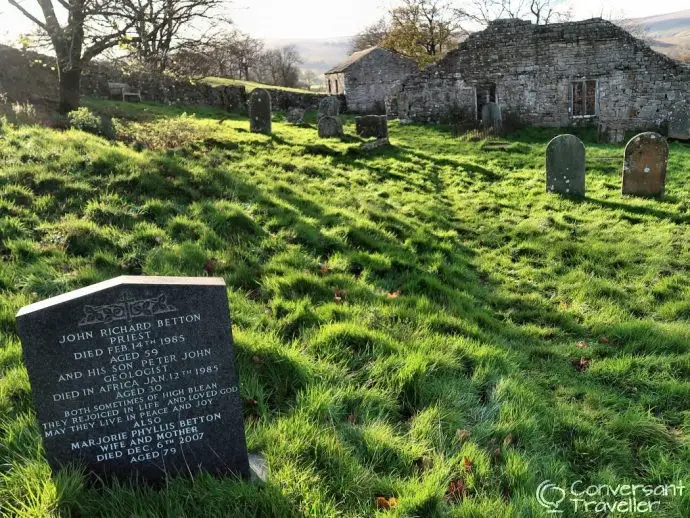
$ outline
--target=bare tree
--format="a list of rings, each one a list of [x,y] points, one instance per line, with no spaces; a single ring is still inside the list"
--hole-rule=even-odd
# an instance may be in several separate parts
[[[313,85],[317,84],[319,81],[319,75],[314,71],[310,69],[306,69],[302,71],[301,77],[301,81],[304,86],[307,90],[311,90]]]
[[[59,82],[59,111],[66,113],[78,107],[80,100],[80,82],[83,65],[101,53],[119,44],[132,27],[131,22],[117,23],[112,20],[117,20],[120,3],[114,0],[58,0],[56,5],[53,0],[36,0],[36,5],[29,6],[19,0],[7,0],[10,4],[36,25],[48,36],[56,56]],[[64,15],[66,22],[62,25],[59,20],[59,15]]]
[[[149,68],[162,71],[168,67],[171,53],[191,42],[197,45],[208,43],[215,37],[213,28],[229,22],[218,9],[224,4],[224,0],[121,0],[118,19],[132,27],[132,36],[130,44],[135,57]],[[203,26],[195,25],[203,22]]]
[[[266,51],[262,56],[261,60],[262,68],[259,78],[262,81],[270,84],[291,87],[297,87],[299,80],[299,68],[296,66],[302,62],[301,58],[295,46],[291,45],[276,49]]]
[[[351,52],[356,52],[375,46],[379,46],[389,34],[391,29],[389,22],[386,18],[381,18],[380,20],[364,29],[354,37],[350,43],[351,47]]]
[[[233,70],[236,70],[240,79],[249,80],[250,70],[256,66],[258,66],[258,62],[264,50],[264,46],[263,41],[253,38],[248,34],[236,31],[227,40],[227,46],[224,53],[227,55],[227,59]],[[223,50],[218,52],[223,54]]]
[[[526,19],[531,20],[538,24],[548,24],[554,21],[561,22],[570,20],[572,16],[572,11],[570,7],[565,5],[564,0],[463,0],[455,10],[459,20],[463,23],[461,30],[465,33],[469,33],[470,29],[466,24],[482,27],[486,27],[491,21],[503,18]]]

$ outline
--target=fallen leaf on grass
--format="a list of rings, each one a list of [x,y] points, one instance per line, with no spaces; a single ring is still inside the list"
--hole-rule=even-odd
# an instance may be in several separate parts
[[[252,358],[252,362],[255,364],[262,364],[264,363],[262,359],[259,356],[255,355]]]
[[[330,269],[327,264],[321,264],[319,270],[319,271],[321,274],[325,274],[329,273]]]
[[[467,489],[462,479],[457,479],[451,481],[448,486],[446,491],[445,496],[448,501],[456,502],[461,500],[467,497]]]
[[[376,499],[376,505],[379,510],[387,510],[394,509],[398,504],[398,500],[394,497],[389,497],[377,496]]]
[[[245,401],[245,405],[250,408],[256,407],[258,404],[257,400],[253,399],[254,398],[250,398]]]
[[[609,341],[608,337],[603,336],[599,338],[599,343],[604,344],[608,344],[609,342]]]
[[[397,299],[400,295],[401,291],[399,290],[396,291],[387,293],[387,297],[390,299]]]
[[[577,347],[580,348],[586,348],[588,347],[588,343],[585,341],[581,341],[577,342]]]
[[[337,289],[334,292],[334,299],[336,303],[340,303],[341,302],[345,299],[345,295],[346,295],[344,291]]]
[[[588,369],[590,365],[591,360],[582,357],[578,360],[572,360],[572,364],[575,368],[577,370],[581,372],[582,372]]]
[[[464,457],[463,459],[463,463],[464,467],[467,472],[471,473],[473,469],[473,463],[468,457]]]
[[[357,420],[357,415],[353,413],[347,416],[347,421],[351,424],[355,424]]]

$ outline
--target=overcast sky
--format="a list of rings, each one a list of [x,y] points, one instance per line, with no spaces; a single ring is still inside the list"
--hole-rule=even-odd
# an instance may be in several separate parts
[[[235,0],[228,3],[228,11],[236,27],[259,38],[286,38],[291,39],[340,37],[354,35],[363,27],[374,22],[381,17],[387,8],[394,4],[396,0],[347,0],[339,2],[332,0]],[[642,17],[688,9],[689,0],[660,0],[656,1],[642,0],[563,0],[574,5],[575,20],[599,16],[603,11],[607,16],[624,17]],[[9,4],[7,0],[0,0],[0,39],[16,38],[20,33],[31,31],[31,24]],[[25,5],[36,5],[36,0],[24,0]]]

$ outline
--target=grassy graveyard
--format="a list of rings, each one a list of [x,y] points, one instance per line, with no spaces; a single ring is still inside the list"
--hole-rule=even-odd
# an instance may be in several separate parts
[[[587,136],[587,197],[579,201],[545,193],[544,151],[555,130],[524,130],[499,141],[452,135],[448,127],[390,124],[392,147],[364,152],[349,119],[344,140],[318,140],[315,125],[292,126],[275,117],[272,136],[250,134],[246,118],[208,109],[194,113],[181,108],[90,101],[91,108],[116,117],[117,143],[77,130],[62,131],[3,123],[0,133],[0,499],[0,515],[29,517],[370,516],[545,516],[534,495],[538,485],[547,478],[558,485],[690,483],[690,146],[671,142],[666,196],[661,201],[620,195],[623,146],[597,144]],[[90,484],[77,467],[53,474],[41,456],[40,439],[15,324],[16,310],[27,304],[122,274],[223,276],[228,284],[249,450],[266,456],[272,473],[266,486],[205,476],[193,480],[178,478],[157,489],[125,483]],[[687,517],[690,500],[687,488],[682,496],[662,498],[662,516]]]

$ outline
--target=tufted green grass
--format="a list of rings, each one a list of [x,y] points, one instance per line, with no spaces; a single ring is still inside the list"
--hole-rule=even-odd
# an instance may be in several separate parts
[[[690,147],[672,142],[667,188],[663,201],[621,197],[622,147],[587,142],[587,198],[578,201],[545,194],[543,163],[546,144],[555,131],[528,130],[510,137],[498,149],[470,138],[453,138],[445,127],[391,125],[392,148],[362,153],[350,121],[345,140],[317,140],[315,128],[274,124],[274,136],[250,134],[246,119],[207,109],[185,117],[183,109],[91,101],[91,107],[139,124],[185,124],[189,135],[178,148],[141,151],[80,132],[3,126],[0,142],[0,450],[0,513],[7,516],[210,516],[545,516],[534,495],[539,482],[548,479],[558,484],[690,483],[690,275]],[[125,484],[93,487],[75,468],[52,474],[44,460],[13,315],[22,305],[122,274],[221,276],[227,281],[241,379],[249,449],[265,454],[272,472],[267,486],[205,477],[172,480],[162,490]],[[663,500],[663,516],[688,516],[688,492]],[[377,509],[376,497],[397,498],[394,510]],[[460,480],[464,491],[447,491]],[[584,370],[573,367],[584,357]]]

